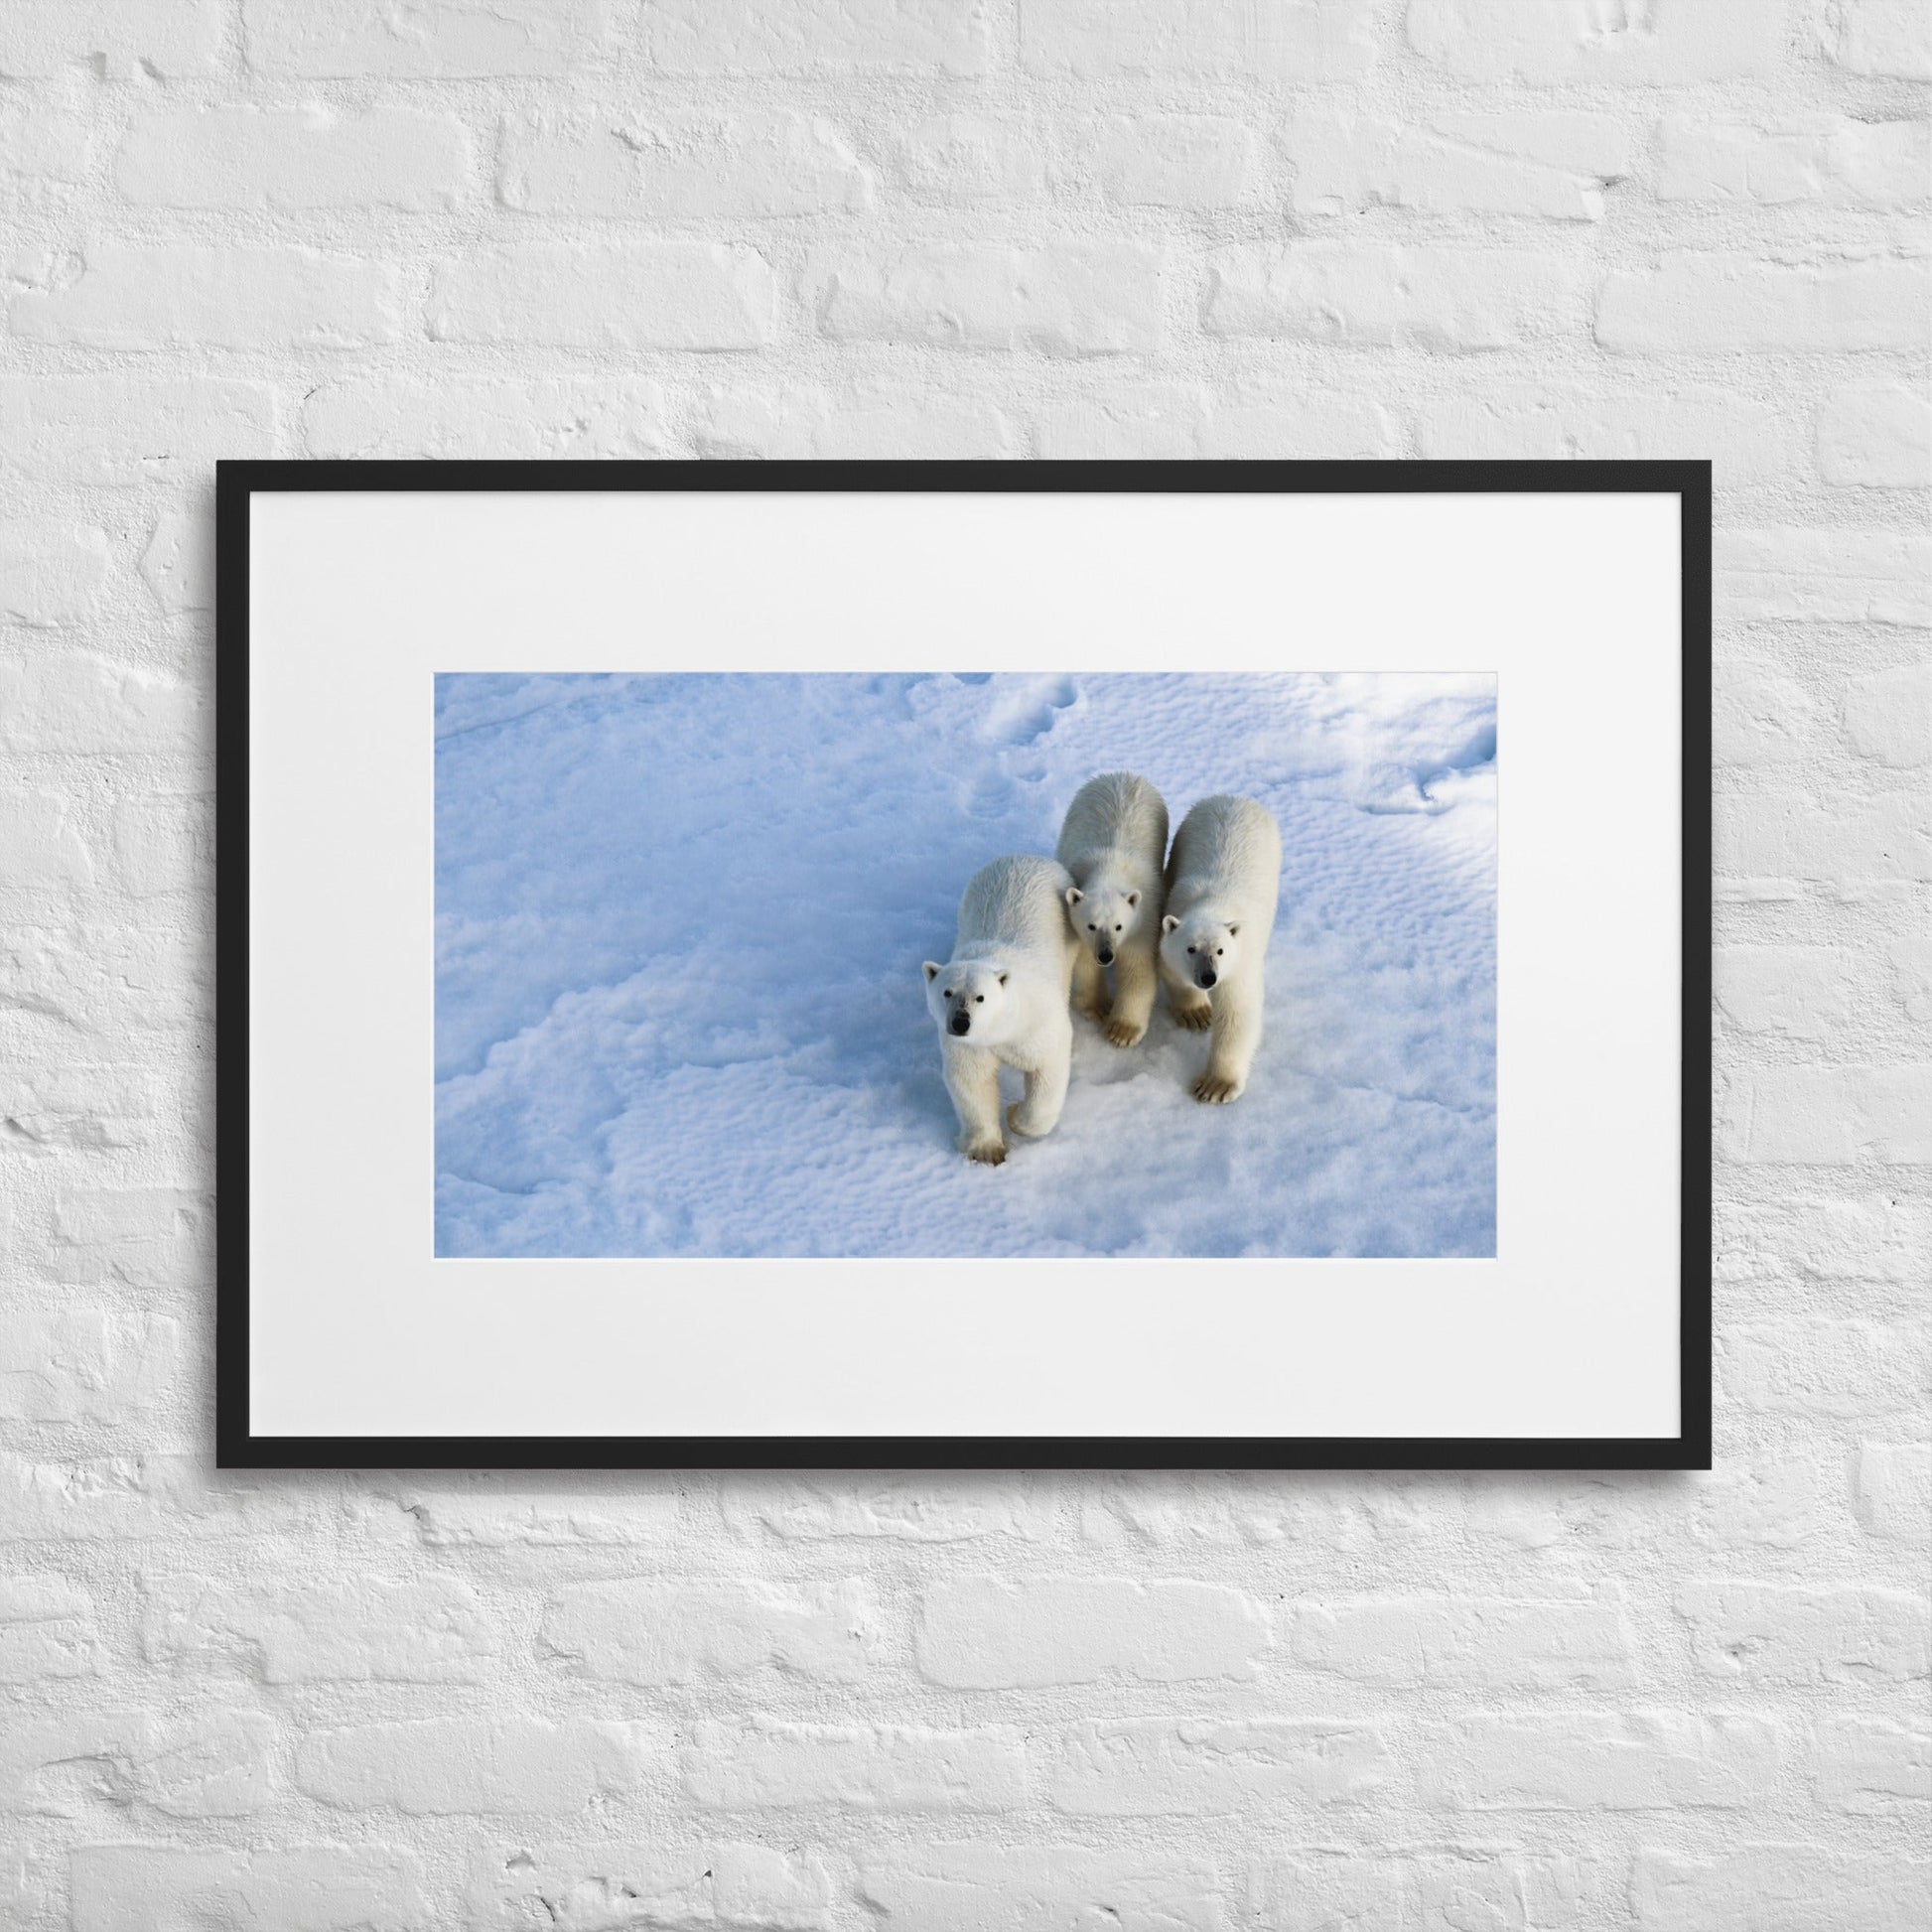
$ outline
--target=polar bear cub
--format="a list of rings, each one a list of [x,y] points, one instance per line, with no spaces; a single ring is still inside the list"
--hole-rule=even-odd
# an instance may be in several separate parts
[[[1178,827],[1167,868],[1167,901],[1159,956],[1176,1021],[1189,1030],[1212,1029],[1207,1066],[1191,1089],[1198,1102],[1226,1103],[1243,1092],[1262,1032],[1264,960],[1275,919],[1282,860],[1281,834],[1273,816],[1255,800],[1220,794],[1194,803]]]
[[[1157,958],[1164,898],[1163,869],[1170,819],[1164,799],[1152,784],[1132,772],[1108,772],[1092,778],[1073,796],[1058,840],[1057,857],[1074,882],[1065,894],[1068,915],[1079,950],[1074,968],[1073,995],[1079,1011],[1103,1023],[1106,1036],[1115,1046],[1130,1047],[1143,1039],[1152,1012],[1158,983]],[[1114,996],[1110,1007],[1105,976],[1114,970]]]
[[[1037,856],[1011,856],[993,860],[972,877],[963,895],[952,958],[944,965],[924,961],[927,1006],[939,1030],[944,1077],[961,1125],[956,1146],[972,1161],[998,1166],[1007,1156],[1000,1114],[999,1067],[1012,1065],[1026,1074],[1024,1098],[1007,1112],[1007,1123],[1016,1134],[1033,1138],[1049,1133],[1059,1120],[1067,1088],[1073,1037],[1067,1002],[1077,949],[1065,915],[1065,894],[1073,882],[1061,864]]]

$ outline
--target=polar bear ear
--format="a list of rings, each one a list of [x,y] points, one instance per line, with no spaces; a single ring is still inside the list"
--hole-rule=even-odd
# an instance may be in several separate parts
[[[1064,896],[1066,904],[1070,907],[1076,906],[1082,901],[1084,895],[1078,887],[1069,887],[1065,892]]]
[[[931,984],[936,978],[941,970],[940,965],[927,960],[923,965],[924,976],[927,984]]]
[[[1230,923],[1227,928],[1228,935],[1231,937],[1237,936],[1240,929],[1238,924],[1234,923]]]
[[[1127,904],[1132,908],[1137,908],[1140,903],[1142,896],[1138,890],[1127,894]]]
[[[1164,934],[1172,934],[1178,926],[1180,922],[1177,916],[1172,914],[1168,914],[1163,916],[1162,927]]]
[[[1008,982],[1008,974],[1002,971],[998,976],[999,984],[1004,987]]]

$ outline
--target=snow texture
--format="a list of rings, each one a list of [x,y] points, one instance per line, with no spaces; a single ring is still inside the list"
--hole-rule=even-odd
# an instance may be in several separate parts
[[[449,1256],[1457,1256],[1493,1254],[1495,1237],[1496,691],[1493,678],[1274,675],[449,675],[436,688],[437,1253]],[[1051,853],[1067,803],[1087,776],[1113,767],[1139,770],[1165,792],[1174,824],[1203,793],[1245,792],[1277,814],[1286,844],[1281,904],[1267,964],[1268,1027],[1247,1093],[1231,1107],[1202,1107],[1187,1092],[1207,1049],[1159,1008],[1143,1045],[1121,1051],[1077,1019],[1072,1083],[1061,1125],[994,1170],[961,1159],[919,962],[949,956],[960,892],[976,868],[1003,852]]]

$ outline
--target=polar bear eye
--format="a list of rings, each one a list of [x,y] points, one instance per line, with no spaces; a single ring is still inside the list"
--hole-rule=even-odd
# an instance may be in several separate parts
[[[1215,956],[1222,956],[1223,948],[1219,947],[1215,947]]]
[[[1088,931],[1093,931],[1097,929],[1095,922],[1088,922],[1087,927]]]
[[[985,996],[975,996],[975,1004],[983,1004]]]
[[[1197,948],[1193,945],[1188,945],[1185,951],[1190,955],[1196,954]]]

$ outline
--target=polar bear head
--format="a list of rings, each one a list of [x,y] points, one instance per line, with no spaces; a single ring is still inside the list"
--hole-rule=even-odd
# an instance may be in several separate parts
[[[1007,1041],[1016,1022],[1016,1005],[1010,993],[1008,971],[986,960],[954,961],[943,966],[927,960],[923,965],[928,1009],[943,1035],[977,1044],[993,1045]]]
[[[1146,894],[1099,873],[1084,886],[1067,887],[1065,897],[1069,919],[1077,938],[1103,967],[1112,965],[1120,948],[1139,928]]]
[[[1203,990],[1210,990],[1234,971],[1243,953],[1244,924],[1238,917],[1226,918],[1220,909],[1204,904],[1180,918],[1171,913],[1163,918],[1162,958],[1175,975]]]

